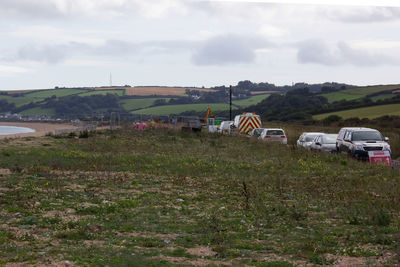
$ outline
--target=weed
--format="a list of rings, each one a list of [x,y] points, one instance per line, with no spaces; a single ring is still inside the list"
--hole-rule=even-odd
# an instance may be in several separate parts
[[[86,130],[82,131],[79,133],[79,138],[89,138],[89,132]]]
[[[258,267],[292,267],[296,266],[292,264],[287,262],[279,261],[272,261],[268,262],[264,262],[258,263],[255,265]]]
[[[249,210],[249,204],[250,196],[250,192],[248,191],[248,187],[246,182],[247,181],[243,180],[242,185],[243,186],[242,191],[242,195],[244,196],[245,200],[245,209],[248,210]]]
[[[387,210],[380,207],[376,207],[378,208],[372,209],[371,219],[370,217],[372,225],[381,226],[387,226],[391,223],[392,219],[391,215],[390,214]]]

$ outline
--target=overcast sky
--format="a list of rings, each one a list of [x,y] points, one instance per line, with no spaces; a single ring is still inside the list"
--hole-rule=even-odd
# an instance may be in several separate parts
[[[124,85],[213,86],[235,84],[241,80],[250,80],[254,82],[268,82],[280,85],[301,82],[315,83],[336,81],[359,85],[400,83],[400,8],[395,1],[351,0],[342,2],[348,5],[315,5],[318,1],[283,1],[279,4],[273,1],[251,1],[143,0],[0,0],[0,89],[52,88],[56,86],[74,87],[79,86],[108,86],[111,72],[114,85]],[[341,1],[328,1],[332,4]]]

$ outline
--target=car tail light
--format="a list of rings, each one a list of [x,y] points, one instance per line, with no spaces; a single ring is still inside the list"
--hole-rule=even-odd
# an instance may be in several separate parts
[[[287,137],[283,135],[282,137],[281,135],[281,138],[285,138]]]
[[[265,136],[265,138],[270,138],[272,136]]]

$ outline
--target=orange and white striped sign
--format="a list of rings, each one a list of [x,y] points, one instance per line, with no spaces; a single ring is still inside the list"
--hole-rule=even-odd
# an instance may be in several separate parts
[[[261,120],[259,115],[255,115],[251,114],[252,115],[241,115],[239,121],[239,133],[242,134],[249,134],[253,129],[262,127],[261,126]]]

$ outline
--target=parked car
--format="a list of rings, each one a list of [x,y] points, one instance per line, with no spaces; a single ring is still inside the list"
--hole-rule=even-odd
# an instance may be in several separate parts
[[[360,159],[368,159],[368,151],[388,151],[391,155],[391,150],[390,145],[386,142],[390,139],[387,137],[383,138],[382,134],[378,130],[369,128],[360,127],[354,128],[349,128],[348,127],[340,129],[336,142],[336,148],[338,152],[346,153]]]
[[[305,132],[303,133],[302,134],[297,141],[297,146],[300,146],[305,148],[310,149],[312,142],[317,135],[320,135],[325,133],[317,132]]]
[[[278,142],[283,144],[287,144],[287,138],[285,133],[283,129],[277,128],[266,128],[268,129],[263,129],[259,137],[260,140],[272,142]]]
[[[248,136],[248,137],[253,138],[259,139],[260,136],[264,129],[265,128],[256,128],[252,130]]]
[[[327,152],[336,152],[336,141],[338,134],[320,134],[322,135],[317,135],[314,139],[310,147],[311,151],[312,150]]]

